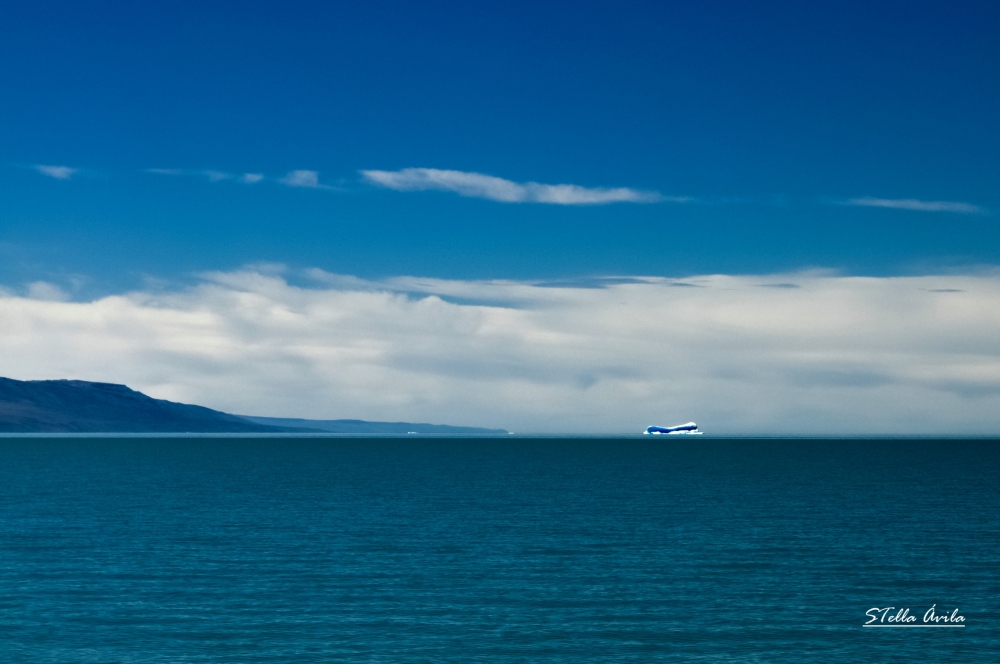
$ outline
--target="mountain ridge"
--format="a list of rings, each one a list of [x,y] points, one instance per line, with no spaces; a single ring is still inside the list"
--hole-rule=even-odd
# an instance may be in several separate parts
[[[411,433],[424,434],[508,434],[508,430],[475,427],[404,422],[377,422],[351,419],[319,420],[292,418],[277,418],[240,415],[245,419],[252,422],[274,426],[292,427],[305,426],[331,433],[407,434]]]
[[[402,422],[371,422],[360,420],[313,420],[233,415],[201,406],[156,399],[120,384],[63,379],[57,380],[22,381],[0,377],[0,433],[315,433],[404,434],[412,432],[446,434],[498,434],[507,432],[502,430]]]
[[[11,433],[125,433],[280,433],[282,429],[253,423],[238,417],[200,406],[155,399],[124,385],[74,380],[19,381],[0,377],[0,432]]]

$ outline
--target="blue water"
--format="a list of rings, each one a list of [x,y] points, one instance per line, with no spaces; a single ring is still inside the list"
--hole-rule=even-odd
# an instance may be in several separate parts
[[[575,662],[582,661],[825,662],[924,661],[1000,662],[1000,441],[862,440],[435,439],[292,438],[0,439],[0,662]],[[869,607],[908,607],[919,620],[934,603],[945,614],[958,607],[967,628],[862,628]]]

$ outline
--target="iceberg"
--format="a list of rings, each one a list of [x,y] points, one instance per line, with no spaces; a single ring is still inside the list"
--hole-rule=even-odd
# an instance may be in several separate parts
[[[679,434],[696,435],[700,435],[704,432],[698,431],[697,423],[691,422],[670,427],[650,426],[645,429],[644,434],[661,435],[675,435]]]

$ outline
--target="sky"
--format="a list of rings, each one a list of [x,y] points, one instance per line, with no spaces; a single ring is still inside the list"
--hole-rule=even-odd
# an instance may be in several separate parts
[[[69,377],[127,383],[152,395],[257,415],[326,418],[404,419],[546,431],[625,431],[695,419],[726,432],[997,432],[1000,419],[1000,349],[987,333],[1000,310],[1000,41],[997,3],[330,2],[40,2],[5,7],[0,40],[0,375],[23,379]]]

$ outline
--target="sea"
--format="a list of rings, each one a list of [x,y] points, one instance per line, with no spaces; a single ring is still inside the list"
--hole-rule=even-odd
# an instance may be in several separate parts
[[[427,662],[1000,662],[1000,440],[725,438],[705,437],[98,437],[0,437],[0,662],[202,663]]]

